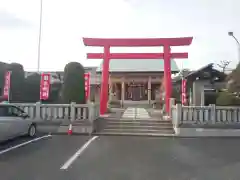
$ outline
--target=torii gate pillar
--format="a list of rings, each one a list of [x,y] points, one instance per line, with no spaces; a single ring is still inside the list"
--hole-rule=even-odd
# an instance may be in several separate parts
[[[87,56],[88,59],[103,59],[102,70],[101,92],[100,97],[100,114],[103,115],[107,111],[108,95],[109,68],[110,59],[153,59],[151,60],[158,59],[164,59],[164,77],[165,89],[166,95],[165,93],[166,112],[169,113],[170,111],[170,99],[172,92],[171,68],[171,58],[188,58],[188,53],[171,53],[170,46],[183,46],[190,45],[192,41],[193,37],[183,37],[181,38],[159,38],[137,39],[112,39],[90,38],[83,38],[83,41],[86,46],[99,46],[104,47],[104,53],[88,53]],[[164,46],[164,53],[110,53],[110,47],[140,47],[143,46]]]

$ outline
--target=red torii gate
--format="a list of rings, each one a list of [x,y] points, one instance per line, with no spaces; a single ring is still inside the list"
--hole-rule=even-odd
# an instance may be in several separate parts
[[[171,58],[188,58],[188,53],[171,53],[170,46],[183,46],[190,45],[192,41],[193,37],[184,37],[180,38],[152,38],[136,39],[132,38],[120,39],[110,38],[112,39],[96,38],[83,38],[84,46],[99,46],[104,47],[104,53],[87,53],[87,59],[103,59],[102,72],[101,90],[100,99],[100,114],[102,115],[107,111],[108,93],[109,69],[109,65],[110,59],[164,59],[164,78],[166,95],[165,99],[166,105],[166,112],[169,113],[170,107],[169,101],[171,96],[172,91],[171,68]],[[164,53],[110,53],[110,47],[145,47],[150,45],[150,47],[157,46],[164,46]]]

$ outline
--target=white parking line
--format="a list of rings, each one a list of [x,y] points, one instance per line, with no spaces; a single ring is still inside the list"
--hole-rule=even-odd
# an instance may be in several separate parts
[[[71,164],[80,156],[83,152],[94,140],[98,138],[98,136],[95,136],[93,137],[86,142],[75,154],[68,159],[60,169],[63,170],[64,170],[68,169]]]
[[[8,148],[4,150],[0,151],[0,155],[1,155],[10,151],[21,147],[26,145],[37,141],[43,139],[50,137],[51,137],[50,133],[49,135],[42,136],[31,140],[25,142],[14,146]]]

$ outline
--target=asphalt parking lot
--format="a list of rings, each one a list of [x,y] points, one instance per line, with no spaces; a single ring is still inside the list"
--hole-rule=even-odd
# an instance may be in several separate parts
[[[28,138],[22,138],[1,144],[0,155],[0,168],[1,180],[114,180],[197,180],[238,180],[240,176],[239,170],[240,168],[240,158],[239,153],[240,151],[239,138],[204,138],[200,139],[192,138],[186,138],[182,139],[176,138],[137,137],[117,136],[107,136],[95,137],[85,136],[47,135],[40,135],[36,141]],[[22,146],[12,149],[10,149],[26,142],[31,142]]]

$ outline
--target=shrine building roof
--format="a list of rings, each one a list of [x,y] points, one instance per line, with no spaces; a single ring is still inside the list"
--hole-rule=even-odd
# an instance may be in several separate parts
[[[164,70],[164,63],[163,59],[138,59],[111,59],[110,62],[109,72],[163,72]],[[179,69],[175,61],[176,60],[171,60],[171,70],[178,73]],[[102,62],[101,65],[97,68],[97,72],[101,72],[102,70]]]

